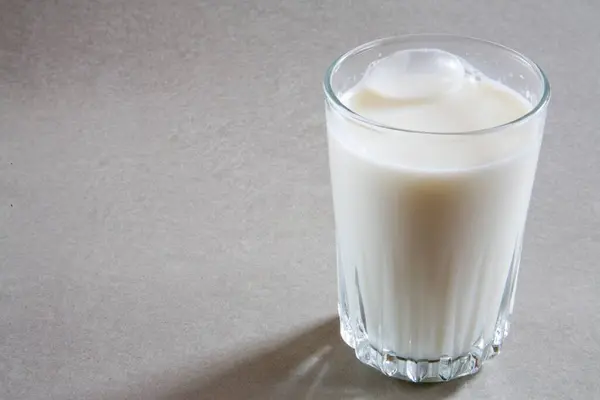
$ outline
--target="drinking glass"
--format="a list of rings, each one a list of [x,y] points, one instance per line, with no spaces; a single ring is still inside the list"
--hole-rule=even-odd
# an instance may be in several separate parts
[[[389,376],[415,382],[445,381],[477,372],[485,361],[498,354],[508,333],[519,269],[523,235],[550,95],[549,83],[540,67],[522,54],[498,44],[473,38],[448,35],[408,35],[377,40],[357,47],[336,59],[327,71],[324,82],[329,157],[335,221],[340,328],[342,338],[354,351],[359,360]],[[475,131],[442,133],[405,130],[369,119],[349,106],[344,95],[360,81],[368,67],[378,60],[399,51],[411,49],[438,49],[455,55],[489,78],[520,94],[529,103],[523,115],[505,124]],[[471,112],[478,113],[477,104]]]

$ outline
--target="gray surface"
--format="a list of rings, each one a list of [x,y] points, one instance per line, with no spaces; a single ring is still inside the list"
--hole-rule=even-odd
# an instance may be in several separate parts
[[[599,82],[600,3],[591,1],[345,1],[200,1],[196,0],[46,1],[0,0],[0,399],[410,399],[470,399],[590,399],[600,393],[600,315],[597,310],[600,255]],[[555,89],[528,227],[513,330],[503,354],[473,379],[420,388],[386,379],[359,364],[338,339],[335,317],[336,299],[332,213],[324,137],[321,79],[327,64],[341,52],[373,38],[394,34],[429,31],[468,34],[500,41],[531,56],[545,68]]]

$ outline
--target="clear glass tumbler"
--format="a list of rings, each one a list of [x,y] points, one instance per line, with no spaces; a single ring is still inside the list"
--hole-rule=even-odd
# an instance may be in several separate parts
[[[497,355],[508,332],[519,268],[522,240],[550,94],[549,84],[542,70],[528,58],[504,46],[478,39],[447,35],[409,35],[378,40],[359,46],[337,59],[327,71],[324,83],[329,156],[335,220],[339,301],[338,307],[342,339],[355,350],[357,359],[389,376],[416,382],[445,381],[477,372],[484,361]],[[519,93],[531,103],[530,109],[514,121],[482,130],[447,133],[408,131],[376,122],[354,111],[345,103],[343,95],[362,78],[369,65],[381,58],[405,49],[437,49],[452,53],[465,60],[485,75]],[[479,113],[476,105],[471,113]]]

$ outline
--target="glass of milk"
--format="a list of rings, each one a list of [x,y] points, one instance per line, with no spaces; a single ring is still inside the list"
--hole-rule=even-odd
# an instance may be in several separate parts
[[[336,231],[340,323],[342,339],[354,349],[358,359],[389,376],[416,382],[445,381],[477,372],[485,361],[498,354],[507,334],[518,274],[524,229],[550,95],[549,84],[542,70],[530,59],[504,46],[472,38],[443,35],[411,35],[378,40],[355,48],[337,59],[328,70],[324,82],[329,156]]]

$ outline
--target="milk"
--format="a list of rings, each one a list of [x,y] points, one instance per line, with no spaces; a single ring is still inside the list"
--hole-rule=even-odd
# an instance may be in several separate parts
[[[404,53],[372,65],[358,84],[339,95],[343,104],[355,113],[377,124],[429,134],[379,129],[328,108],[328,144],[335,215],[341,318],[352,330],[350,344],[354,345],[354,336],[362,336],[378,352],[414,360],[438,360],[443,357],[455,358],[467,354],[476,343],[481,347],[492,342],[512,296],[513,282],[518,268],[521,243],[541,138],[539,121],[514,124],[502,130],[470,134],[451,134],[495,127],[515,120],[532,110],[531,102],[501,83],[489,79],[459,58],[433,51],[434,59],[443,58],[438,67],[424,56],[420,66],[410,65]]]

